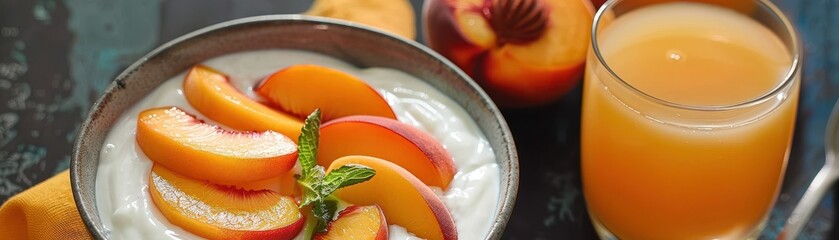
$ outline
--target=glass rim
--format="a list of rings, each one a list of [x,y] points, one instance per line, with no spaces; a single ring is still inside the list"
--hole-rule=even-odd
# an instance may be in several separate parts
[[[635,93],[652,102],[670,107],[687,110],[704,111],[721,111],[739,109],[757,105],[773,97],[783,91],[794,82],[795,78],[800,70],[801,49],[798,35],[790,21],[777,6],[767,0],[753,0],[759,6],[766,7],[771,13],[783,26],[789,36],[792,55],[792,62],[783,80],[772,89],[755,98],[743,102],[726,105],[690,105],[673,102],[656,97],[633,86],[625,81],[613,71],[606,62],[601,53],[597,43],[597,34],[599,26],[607,10],[611,10],[616,4],[625,0],[609,0],[600,7],[596,13],[593,20],[591,36],[591,41],[592,49],[596,58],[610,76],[616,79],[618,83]]]

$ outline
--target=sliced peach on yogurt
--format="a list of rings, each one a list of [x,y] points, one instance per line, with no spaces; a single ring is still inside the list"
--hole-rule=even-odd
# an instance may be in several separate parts
[[[363,206],[353,205],[342,210],[338,215],[336,219],[328,224],[327,231],[321,234],[316,234],[313,239],[318,240],[342,240],[346,239],[363,240],[388,240],[388,225],[385,216],[381,209],[376,205]]]
[[[255,89],[257,93],[279,107],[283,110],[301,118],[305,118],[317,108],[321,109],[323,122],[340,117],[354,115],[373,115],[396,119],[396,116],[384,98],[374,89],[361,80],[349,74],[331,68],[315,65],[294,65],[279,71],[269,77]]]
[[[228,186],[219,185],[192,179],[178,174],[158,164],[154,164],[149,179],[149,191],[152,200],[164,217],[171,223],[199,236],[210,239],[290,239],[296,236],[301,230],[305,221],[293,198],[281,195],[271,190],[249,190]]]
[[[149,159],[179,173],[195,179],[206,180],[217,183],[241,183],[277,177],[287,173],[295,164],[297,157],[297,146],[285,135],[271,131],[257,132],[230,131],[203,122],[175,107],[166,107],[146,110],[140,113],[138,117],[136,136],[138,145]]]
[[[451,156],[445,148],[431,135],[421,130],[393,119],[373,116],[351,116],[333,120],[321,126],[320,133],[318,156],[318,164],[322,166],[329,166],[335,160],[341,157],[351,155],[365,155],[385,159],[394,163],[407,170],[427,185],[446,189],[457,171]]]
[[[388,223],[402,226],[411,233],[421,238],[435,240],[445,239],[446,240],[457,239],[457,233],[454,221],[445,205],[431,189],[405,169],[389,161],[373,157],[355,155],[343,157],[336,160],[331,164],[328,171],[339,168],[345,165],[358,164],[373,168],[377,173],[370,180],[336,190],[335,196],[347,202],[358,205],[378,205],[383,211]]]
[[[201,113],[214,121],[236,130],[253,131],[265,131],[270,130],[284,134],[296,142],[302,127],[302,121],[293,116],[273,109],[251,99],[239,91],[229,83],[227,76],[215,70],[205,66],[200,65],[192,68],[187,74],[183,83],[184,96],[191,105]]]

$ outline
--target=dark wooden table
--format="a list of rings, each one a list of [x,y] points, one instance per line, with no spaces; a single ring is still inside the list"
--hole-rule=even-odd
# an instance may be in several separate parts
[[[155,46],[198,28],[222,21],[254,15],[303,12],[311,4],[311,0],[145,0],[141,1],[131,0],[0,0],[0,202],[67,168],[71,146],[79,125],[90,105],[115,75]],[[504,114],[514,134],[520,156],[521,178],[518,200],[504,236],[508,239],[597,239],[587,216],[580,186],[579,153],[580,93],[578,88],[553,105],[537,109],[505,110]],[[775,239],[784,221],[823,162],[823,133],[829,112],[839,93],[839,2],[826,0],[774,0],[796,25],[804,45],[803,85],[794,144],[782,192],[762,238]],[[837,200],[834,190],[822,203],[800,239],[839,239],[839,229],[834,228]],[[417,11],[421,10],[421,0],[412,0]]]

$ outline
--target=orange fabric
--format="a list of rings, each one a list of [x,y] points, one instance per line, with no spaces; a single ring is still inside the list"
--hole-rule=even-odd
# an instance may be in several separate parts
[[[92,239],[81,219],[73,199],[70,183],[69,171],[65,171],[11,198],[0,207],[0,235],[4,239]]]

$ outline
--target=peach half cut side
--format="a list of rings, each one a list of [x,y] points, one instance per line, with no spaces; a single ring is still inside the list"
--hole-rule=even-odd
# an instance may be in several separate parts
[[[448,210],[444,204],[432,190],[409,172],[403,168],[389,161],[373,157],[363,156],[347,156],[335,160],[330,166],[328,171],[339,168],[345,165],[357,164],[369,167],[376,171],[376,175],[368,181],[342,188],[335,193],[338,198],[350,203],[358,205],[369,205],[376,204],[382,209],[389,224],[395,224],[403,227],[413,234],[421,238],[433,240],[450,240],[457,239],[457,232],[455,224]]]
[[[287,136],[271,131],[253,132],[230,131],[203,122],[175,107],[165,107],[146,110],[139,114],[137,124],[136,137],[138,145],[149,159],[183,175],[200,180],[207,180],[217,183],[235,183],[248,182],[276,177],[286,174],[295,165],[297,158],[297,146]]]
[[[501,107],[530,107],[543,105],[555,100],[573,88],[581,79],[589,43],[589,38],[594,10],[589,0],[429,0],[425,13],[425,30],[428,46],[450,59],[478,82]]]
[[[314,237],[315,240],[343,240],[347,239],[360,240],[388,240],[388,226],[383,211],[376,205],[363,206],[353,205],[342,210],[334,221],[330,222],[325,233],[321,234],[316,234]]]
[[[396,119],[396,115],[383,97],[373,88],[361,80],[351,75],[335,69],[316,65],[294,65],[281,70],[272,75],[256,87],[255,91],[281,109],[303,119],[318,107],[322,112],[322,122],[350,115],[373,115]]]
[[[318,164],[327,167],[338,158],[350,155],[362,155],[375,157],[388,160],[407,170],[427,185],[447,189],[457,170],[452,158],[448,151],[432,136],[421,130],[393,119],[373,116],[351,116],[333,120],[321,126],[320,133],[318,156]]]
[[[211,68],[202,65],[198,65],[190,69],[183,82],[184,95],[191,106],[210,119],[232,129],[247,131],[265,131],[269,130],[281,133],[289,137],[296,142],[303,124],[301,120],[291,115],[273,109],[249,98],[230,84],[227,76]]]
[[[149,177],[149,191],[152,200],[157,208],[168,221],[192,233],[208,239],[290,239],[296,236],[303,227],[304,219],[293,199],[270,190],[246,190],[228,186],[218,185],[185,177],[163,167],[155,163]]]

